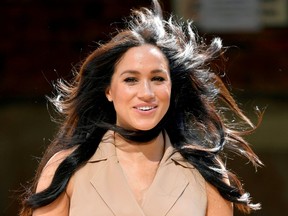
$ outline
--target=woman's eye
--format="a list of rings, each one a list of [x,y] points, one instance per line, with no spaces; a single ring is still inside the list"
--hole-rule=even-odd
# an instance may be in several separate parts
[[[132,83],[137,82],[137,79],[133,77],[128,77],[124,79],[124,82],[128,83]]]
[[[156,81],[161,82],[165,81],[165,78],[161,77],[154,77],[153,76],[152,81]]]

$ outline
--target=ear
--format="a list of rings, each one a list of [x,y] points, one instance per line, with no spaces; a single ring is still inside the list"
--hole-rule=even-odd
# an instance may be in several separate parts
[[[111,94],[111,90],[110,86],[106,88],[105,93],[106,97],[108,100],[108,101],[112,102],[113,100]]]

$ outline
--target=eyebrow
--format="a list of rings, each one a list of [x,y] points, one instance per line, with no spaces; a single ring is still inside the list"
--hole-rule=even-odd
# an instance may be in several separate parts
[[[121,76],[128,73],[129,74],[140,74],[140,72],[135,70],[127,70],[123,71],[120,75]],[[152,74],[163,73],[168,74],[168,71],[160,69],[156,69],[151,71]]]

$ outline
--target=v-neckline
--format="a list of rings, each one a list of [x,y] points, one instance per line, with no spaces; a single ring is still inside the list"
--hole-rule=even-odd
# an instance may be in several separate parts
[[[158,216],[165,215],[179,198],[189,183],[187,178],[182,169],[177,166],[173,160],[174,156],[170,157],[173,152],[173,148],[170,143],[168,135],[165,132],[165,152],[152,182],[145,193],[145,197],[141,204],[138,203],[128,183],[120,165],[117,157],[115,153],[115,146],[112,139],[109,138],[101,143],[95,155],[91,158],[90,163],[97,163],[97,161],[104,164],[101,166],[97,166],[98,170],[94,170],[95,174],[90,180],[91,183],[108,207],[110,208],[114,215],[131,215],[135,216],[154,215],[156,211]]]
[[[120,162],[118,157],[117,154],[117,149],[115,139],[115,132],[114,135],[114,139],[115,153],[118,163],[119,167],[121,170],[123,176],[126,181],[127,189],[128,187],[131,194],[134,198],[135,200],[138,204],[140,208],[143,208],[143,203],[145,202],[146,196],[149,190],[154,182],[163,159],[167,146],[166,147],[165,137],[165,133],[161,131],[161,135],[163,139],[163,146],[162,155],[160,159],[157,163],[156,168],[152,170],[155,171],[154,175],[151,180],[151,181],[144,190],[139,192],[141,194],[140,200],[137,193],[137,191],[134,191],[135,185],[134,185],[129,182],[133,182],[133,180],[129,180],[130,176],[128,176],[128,167],[124,167],[126,166]]]
[[[133,190],[132,185],[129,184],[129,182],[127,174],[124,170],[118,160],[119,169],[120,169],[126,184],[127,188],[129,188],[130,195],[131,194],[134,198],[135,200],[138,204],[140,208],[143,208],[143,204],[144,204],[147,197],[147,193],[148,193],[151,187],[154,183],[157,176],[161,161],[159,161],[159,163],[156,169],[155,174],[151,182],[146,188],[142,195],[141,194],[141,199],[139,200],[136,193]]]

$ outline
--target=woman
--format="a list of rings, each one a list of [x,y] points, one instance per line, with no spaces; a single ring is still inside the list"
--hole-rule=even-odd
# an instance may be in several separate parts
[[[242,137],[252,130],[243,130],[243,123],[254,128],[248,118],[242,113],[218,76],[209,69],[209,62],[221,54],[221,41],[217,38],[208,46],[200,42],[191,27],[190,23],[177,23],[171,19],[167,21],[163,19],[161,9],[158,2],[154,0],[153,9],[134,10],[127,28],[120,31],[107,43],[102,45],[87,57],[72,83],[59,82],[58,96],[51,100],[65,118],[56,138],[47,150],[41,162],[32,189],[28,191],[24,200],[21,215],[138,215],[191,215],[224,216],[233,215],[233,204],[245,213],[253,209],[259,209],[259,204],[251,204],[249,194],[245,192],[236,176],[232,175],[225,167],[220,156],[224,147],[244,155],[256,165],[261,165],[260,161]],[[238,115],[239,124],[225,118],[226,112]]]

